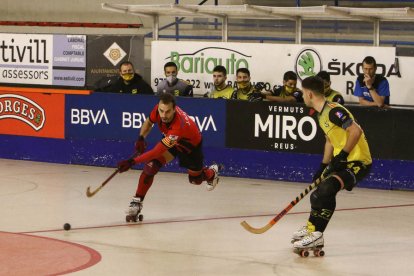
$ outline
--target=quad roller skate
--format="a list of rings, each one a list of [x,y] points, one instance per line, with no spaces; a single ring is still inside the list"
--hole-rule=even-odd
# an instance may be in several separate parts
[[[323,250],[324,244],[323,233],[318,231],[315,231],[310,233],[301,239],[293,243],[294,250],[294,254],[295,253],[302,257],[307,257],[309,256],[309,252],[312,251],[315,257],[321,257],[325,255],[325,253]]]
[[[143,214],[140,213],[143,207],[143,203],[140,197],[133,197],[131,202],[130,203],[129,207],[126,212],[126,222],[133,222],[142,221],[143,219]]]
[[[291,242],[292,244],[302,239],[310,233],[315,231],[315,227],[312,223],[308,221],[306,225],[302,227],[298,230],[293,233]]]
[[[218,164],[214,163],[208,168],[211,169],[215,172],[214,178],[210,181],[207,181],[206,188],[208,191],[212,191],[215,188],[219,181],[219,172],[225,167],[221,164]]]

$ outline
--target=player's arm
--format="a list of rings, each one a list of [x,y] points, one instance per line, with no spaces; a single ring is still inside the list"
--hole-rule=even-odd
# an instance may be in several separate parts
[[[330,162],[333,155],[334,148],[333,147],[327,136],[325,136],[326,140],[324,147],[324,149],[322,163],[326,165]]]
[[[369,92],[374,102],[373,101],[373,106],[383,107],[384,105],[385,98],[384,96],[380,96],[377,92],[377,90],[373,87],[372,86],[369,90]]]
[[[152,130],[153,124],[149,118],[147,118],[144,122],[141,128],[140,132],[140,136],[144,137],[143,138],[147,137],[147,136],[150,132]]]
[[[367,100],[366,101],[363,97],[359,97],[359,103],[364,106],[377,106],[377,103],[375,102],[371,102]]]
[[[342,150],[348,153],[350,153],[358,142],[363,132],[360,126],[354,121],[352,121],[352,123],[345,129],[349,135],[345,145]]]

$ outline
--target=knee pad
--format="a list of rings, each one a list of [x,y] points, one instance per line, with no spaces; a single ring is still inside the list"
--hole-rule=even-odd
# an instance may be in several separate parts
[[[311,194],[310,199],[312,209],[322,210],[320,209],[324,208],[333,208],[336,204],[335,197],[337,193],[341,188],[341,183],[337,178],[330,176],[322,181],[322,182],[315,191]]]
[[[322,181],[318,187],[318,189],[317,189],[321,197],[327,197],[334,196],[338,193],[337,192],[341,190],[341,184],[339,180],[335,177],[331,176]]]
[[[203,181],[203,174],[202,172],[196,175],[192,175],[190,174],[188,175],[189,181],[191,184],[200,185]]]
[[[351,191],[355,186],[357,181],[356,178],[355,174],[349,169],[347,169],[337,173],[337,175],[341,178],[344,183],[344,188],[349,191]]]
[[[143,171],[147,176],[153,176],[158,173],[158,171],[162,168],[163,164],[158,160],[156,159],[154,159],[149,162],[145,164]]]

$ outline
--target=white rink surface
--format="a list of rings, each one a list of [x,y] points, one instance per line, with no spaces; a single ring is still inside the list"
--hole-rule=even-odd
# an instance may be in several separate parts
[[[306,222],[310,208],[308,196],[296,206],[284,218],[266,233],[257,235],[246,232],[239,224],[243,219],[256,227],[263,226],[307,187],[307,183],[292,183],[263,180],[222,177],[219,184],[213,192],[207,192],[204,185],[195,186],[188,183],[187,175],[161,172],[157,175],[144,203],[144,221],[140,224],[126,224],[124,212],[135,190],[140,171],[134,170],[116,176],[101,191],[91,198],[85,196],[86,187],[97,188],[115,169],[109,168],[56,164],[0,159],[0,231],[48,237],[80,244],[92,248],[101,254],[102,260],[93,266],[70,275],[286,275],[345,275],[414,275],[413,251],[414,247],[414,192],[390,191],[356,188],[353,192],[341,191],[337,197],[337,210],[325,234],[325,256],[302,258],[292,252],[291,233]],[[62,231],[62,225],[68,221],[72,226],[72,231]]]

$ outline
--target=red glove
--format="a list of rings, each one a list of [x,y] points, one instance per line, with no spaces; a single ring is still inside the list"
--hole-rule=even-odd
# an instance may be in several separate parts
[[[135,143],[135,149],[138,154],[141,154],[145,152],[147,145],[147,144],[143,136],[141,134],[138,139]]]
[[[122,173],[128,171],[135,163],[134,159],[130,159],[126,160],[123,160],[119,162],[117,167],[118,167],[119,172]]]

